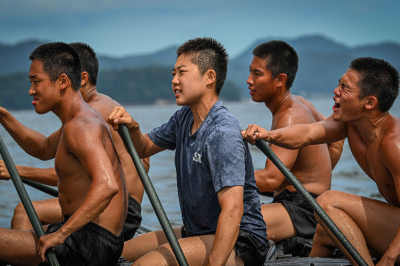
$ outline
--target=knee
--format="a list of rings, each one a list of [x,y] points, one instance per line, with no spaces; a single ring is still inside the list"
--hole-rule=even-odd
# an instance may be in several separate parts
[[[336,207],[335,200],[340,195],[337,195],[341,192],[330,190],[328,191],[327,191],[322,194],[316,199],[318,204],[323,208],[325,212],[328,212]]]
[[[29,219],[26,212],[24,207],[22,203],[20,203],[15,207],[13,216],[11,222],[11,228],[14,229],[18,229],[14,227],[16,224],[20,224],[25,220],[29,220]]]
[[[18,203],[14,210],[14,214],[13,217],[20,216],[27,216],[27,214],[23,205],[21,201],[19,204]]]

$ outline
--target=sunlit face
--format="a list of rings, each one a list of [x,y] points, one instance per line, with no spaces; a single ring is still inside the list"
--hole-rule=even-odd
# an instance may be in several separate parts
[[[276,78],[272,78],[271,72],[266,67],[266,60],[259,57],[254,56],[251,63],[249,71],[251,71],[247,80],[247,84],[249,85],[250,93],[253,101],[258,102],[268,102],[274,99],[274,95],[276,91]]]
[[[57,81],[51,82],[50,78],[43,68],[43,62],[37,59],[36,59],[31,62],[29,73],[29,77],[31,84],[29,92],[29,95],[33,96],[32,106],[34,106],[36,113],[43,114],[53,110],[55,104],[55,100],[59,95],[59,91],[56,85]]]
[[[335,103],[333,107],[333,119],[336,121],[347,122],[356,120],[360,118],[364,109],[365,100],[359,100],[360,89],[357,84],[360,78],[356,70],[348,69],[339,81],[338,87],[334,89],[334,95],[333,99]]]
[[[205,94],[207,89],[206,84],[207,86],[206,80],[207,82],[206,74],[202,75],[199,70],[197,65],[193,64],[188,56],[184,55],[180,55],[175,64],[174,68],[172,72],[173,77],[172,82],[172,88],[176,98],[176,104],[180,106],[185,106],[183,105],[191,106],[199,102]]]

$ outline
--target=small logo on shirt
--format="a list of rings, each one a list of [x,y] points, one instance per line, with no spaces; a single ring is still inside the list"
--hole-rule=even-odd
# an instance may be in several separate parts
[[[199,163],[203,163],[201,161],[201,157],[202,155],[196,152],[195,153],[193,159],[195,161]]]

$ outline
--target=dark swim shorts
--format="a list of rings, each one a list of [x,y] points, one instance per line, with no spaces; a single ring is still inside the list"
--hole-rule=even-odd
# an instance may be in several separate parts
[[[270,248],[262,242],[249,232],[241,230],[239,230],[239,234],[237,240],[235,244],[236,252],[237,256],[243,260],[245,266],[262,266],[265,262],[267,254]],[[187,229],[182,225],[181,232],[182,238],[186,238],[188,237],[195,236],[197,235],[189,233]],[[215,235],[215,232],[211,233]]]
[[[317,222],[314,216],[314,212],[310,206],[298,192],[292,192],[286,189],[273,199],[272,203],[279,203],[283,204],[287,211],[291,219],[294,226],[298,232],[298,236],[301,236],[305,238],[312,238],[316,231]],[[315,199],[319,196],[311,193],[310,193]]]
[[[114,235],[113,233],[102,227],[94,223],[90,222],[82,228],[67,237],[64,243],[54,248],[54,252],[61,266],[89,266],[94,265],[98,266],[102,265],[106,266],[115,265],[122,252],[124,244],[123,237]],[[65,217],[66,219],[62,222],[51,224],[48,227],[46,234],[53,233],[62,227],[69,217]],[[51,264],[45,262],[38,265],[40,266],[46,266]]]
[[[140,227],[142,219],[141,212],[141,205],[133,198],[129,196],[128,208],[127,215],[124,226],[123,227],[121,235],[123,236],[125,242],[126,241],[132,239],[136,232],[139,227]]]

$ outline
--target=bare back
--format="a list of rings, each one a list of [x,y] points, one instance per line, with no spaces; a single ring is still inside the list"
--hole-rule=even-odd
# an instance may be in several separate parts
[[[298,152],[294,162],[292,165],[291,170],[297,178],[309,192],[319,195],[325,191],[330,189],[331,185],[331,162],[328,147],[325,143],[318,145],[312,145],[301,148]],[[324,119],[323,115],[310,103],[301,97],[292,95],[291,100],[284,103],[282,105],[274,116],[271,130],[280,128],[296,124],[307,124],[317,122]],[[285,179],[281,185],[276,191],[275,196],[285,189],[292,191],[296,191],[292,185]]]
[[[109,182],[117,184],[119,191],[111,200],[109,204],[101,214],[91,221],[96,223],[117,235],[119,235],[122,229],[126,214],[126,208],[121,206],[127,206],[127,197],[126,184],[119,160],[114,148],[107,125],[102,118],[99,113],[88,105],[84,104],[83,108],[77,112],[74,117],[64,124],[59,144],[55,158],[55,168],[59,178],[58,186],[59,192],[59,200],[63,215],[72,216],[82,205],[83,207],[89,197],[94,202],[101,192],[102,183]],[[100,201],[95,204],[104,204]],[[112,168],[112,174],[108,171]]]
[[[107,123],[110,128],[111,133],[115,148],[117,152],[123,168],[125,175],[129,195],[133,198],[140,204],[143,198],[144,188],[134,165],[132,159],[129,154],[126,150],[124,146],[123,142],[117,131],[113,130],[113,128]],[[107,121],[109,115],[112,111],[115,106],[121,106],[120,104],[111,98],[105,95],[100,93],[96,93],[96,95],[90,99],[89,104],[100,112],[104,120]]]

